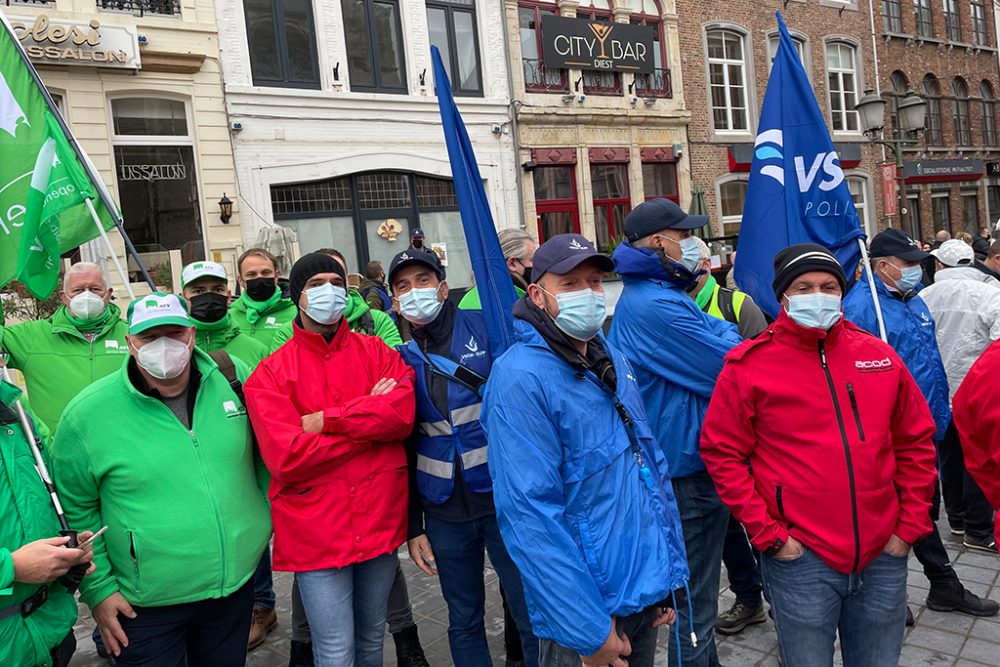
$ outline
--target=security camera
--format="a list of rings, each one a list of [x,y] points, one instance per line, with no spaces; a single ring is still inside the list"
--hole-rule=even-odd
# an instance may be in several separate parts
[[[586,99],[586,95],[582,93],[577,96],[577,100],[579,103],[583,103]]]
[[[529,160],[521,164],[523,170],[528,173],[532,172],[537,168],[537,164],[534,162]]]
[[[140,45],[144,45],[148,44],[149,39],[147,35],[145,34],[139,34],[137,37],[137,41]]]
[[[639,97],[633,94],[630,99],[631,104],[635,105],[638,101]]]
[[[503,134],[503,124],[494,124],[490,127],[493,134],[498,136]]]
[[[241,121],[232,121],[230,124],[230,129],[234,132],[238,132],[243,129],[243,125]]]

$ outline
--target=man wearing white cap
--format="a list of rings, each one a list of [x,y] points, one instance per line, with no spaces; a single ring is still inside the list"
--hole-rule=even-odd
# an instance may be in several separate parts
[[[973,364],[992,342],[1000,338],[1000,283],[975,268],[973,248],[961,240],[948,240],[930,253],[936,258],[937,269],[934,284],[920,292],[919,297],[924,300],[937,326],[936,335],[948,381],[950,397],[954,396]],[[953,534],[964,535],[965,547],[996,554],[991,507],[965,469],[958,433],[952,421],[940,443],[940,463],[944,503]]]
[[[90,607],[106,647],[121,667],[144,665],[241,667],[245,662],[253,599],[252,577],[271,531],[269,508],[261,487],[267,473],[256,461],[249,422],[244,405],[212,359],[194,346],[195,329],[183,302],[175,295],[155,293],[135,300],[128,309],[128,360],[117,372],[92,384],[66,406],[53,446],[53,470],[69,523],[81,530],[109,529],[94,545],[95,572],[80,585],[81,599]],[[243,381],[250,374],[245,364],[234,359],[238,377]]]

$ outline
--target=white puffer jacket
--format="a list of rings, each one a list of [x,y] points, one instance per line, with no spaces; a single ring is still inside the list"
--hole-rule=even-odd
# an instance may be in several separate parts
[[[972,267],[958,267],[939,270],[935,274],[935,283],[920,292],[918,297],[924,300],[936,323],[936,336],[948,379],[950,394],[952,398],[973,364],[993,341],[1000,339],[1000,282]]]

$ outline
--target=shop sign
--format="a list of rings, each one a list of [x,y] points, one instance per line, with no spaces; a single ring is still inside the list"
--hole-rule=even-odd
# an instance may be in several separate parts
[[[175,164],[162,164],[158,165],[142,164],[135,165],[123,164],[119,166],[119,178],[123,181],[149,181],[182,180],[187,178],[186,167],[182,162]]]
[[[547,68],[613,71],[622,71],[638,73],[651,73],[655,70],[654,29],[645,26],[617,23],[607,23],[584,19],[545,15],[542,19],[542,34],[544,62]]]
[[[897,211],[896,180],[897,176],[897,165],[892,162],[885,162],[880,164],[880,171],[882,179],[883,208],[885,215],[890,216],[895,215]]]
[[[985,174],[986,168],[984,161],[977,159],[967,159],[965,160],[918,160],[904,163],[903,176],[907,182],[913,183],[928,182],[941,182],[979,179]]]
[[[116,25],[103,25],[96,19],[86,22],[63,19],[50,19],[46,14],[35,17],[9,17],[12,27],[30,59],[38,63],[66,65],[82,65],[134,70],[141,68],[137,31],[134,26]]]
[[[987,175],[991,177],[1000,176],[1000,162],[987,162],[986,165],[986,171]]]

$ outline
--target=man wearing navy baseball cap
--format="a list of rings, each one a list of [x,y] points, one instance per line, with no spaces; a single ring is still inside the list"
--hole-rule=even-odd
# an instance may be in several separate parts
[[[498,522],[505,545],[521,573],[532,628],[539,639],[539,664],[543,667],[564,665],[652,667],[655,654],[657,627],[675,621],[666,599],[687,580],[687,571],[678,516],[663,456],[650,431],[634,374],[624,355],[599,335],[605,319],[604,277],[615,265],[583,236],[563,233],[548,240],[535,252],[529,292],[513,306],[517,342],[492,365],[480,419],[487,434],[489,467]]]
[[[702,312],[685,291],[698,281],[701,249],[691,232],[707,224],[707,217],[687,215],[675,202],[660,198],[641,203],[626,218],[624,229],[627,240],[618,246],[613,255],[617,272],[622,276],[625,288],[617,305],[609,340],[625,353],[634,368],[652,430],[665,454],[681,518],[689,562],[696,563],[688,587],[693,619],[681,609],[681,626],[692,624],[698,636],[697,646],[683,641],[680,648],[682,664],[703,667],[719,665],[714,636],[718,608],[721,556],[729,515],[706,471],[699,452],[700,428],[726,353],[742,341],[736,326]],[[675,636],[671,636],[670,662],[673,666],[679,655]]]

